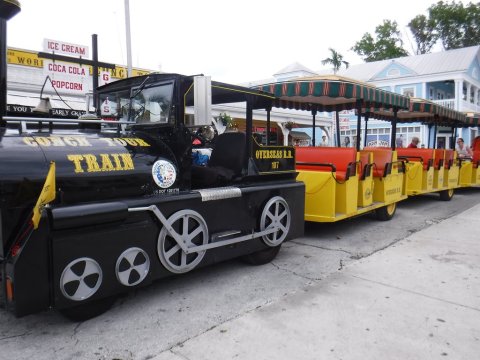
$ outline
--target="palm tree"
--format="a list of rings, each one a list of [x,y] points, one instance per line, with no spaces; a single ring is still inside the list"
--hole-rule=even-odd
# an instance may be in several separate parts
[[[347,69],[349,66],[349,62],[343,60],[343,56],[332,48],[328,48],[331,53],[331,57],[322,60],[322,65],[330,64],[334,66],[333,67],[334,74],[336,74],[339,69],[340,69],[343,63]]]

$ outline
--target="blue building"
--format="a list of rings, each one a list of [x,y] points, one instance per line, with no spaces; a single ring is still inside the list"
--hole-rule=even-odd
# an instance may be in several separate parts
[[[480,45],[459,49],[427,54],[392,59],[355,65],[339,71],[338,75],[356,79],[376,86],[383,89],[412,97],[423,98],[458,111],[468,113],[480,113]],[[418,136],[423,144],[427,144],[430,137],[430,146],[433,146],[432,130],[421,124],[399,124],[397,126],[397,135],[402,134],[404,146],[410,142],[411,137]],[[369,121],[369,133],[367,133],[367,139],[376,137],[380,140],[388,137],[390,133],[389,123],[378,121]],[[453,131],[449,128],[438,128],[435,143],[437,147],[450,148],[454,143],[451,138]],[[468,145],[478,133],[478,127],[459,129],[457,136],[463,137]],[[343,136],[357,136],[350,131],[344,131]]]

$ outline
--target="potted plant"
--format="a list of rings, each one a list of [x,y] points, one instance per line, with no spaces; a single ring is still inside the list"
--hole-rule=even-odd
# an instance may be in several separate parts
[[[218,117],[218,118],[226,128],[230,128],[233,122],[233,120],[231,116],[226,113],[220,113]]]
[[[288,121],[284,123],[284,127],[290,131],[291,131],[295,124],[293,121]]]

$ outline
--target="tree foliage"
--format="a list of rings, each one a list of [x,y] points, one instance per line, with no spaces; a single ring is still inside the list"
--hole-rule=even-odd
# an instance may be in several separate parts
[[[333,68],[334,74],[336,74],[343,64],[347,69],[349,66],[349,62],[343,60],[343,56],[332,48],[329,48],[331,55],[330,57],[323,60],[322,61],[322,65],[332,64]]]
[[[438,39],[438,36],[435,31],[435,24],[433,20],[429,19],[424,15],[418,15],[413,19],[412,19],[408,25],[412,34],[417,45],[416,54],[424,54],[429,53],[432,47],[434,46]]]
[[[423,15],[417,15],[408,25],[416,41],[418,54],[428,53],[433,46],[439,41],[442,43],[444,49],[447,50],[477,45],[480,45],[480,3],[470,3],[465,6],[461,3],[451,2],[453,3],[447,3],[440,1],[428,8],[428,18]]]
[[[445,50],[453,49],[477,45],[480,44],[480,3],[475,4],[471,3],[465,6],[461,3],[456,3],[454,0],[451,4],[440,1],[429,8],[429,18],[435,23],[435,31]]]
[[[416,43],[416,54],[422,54],[429,53],[436,44],[441,43],[444,49],[448,50],[471,46],[480,45],[480,2],[464,4],[454,0],[450,2],[439,1],[431,5],[428,10],[428,15],[418,15],[409,22],[408,26]],[[360,41],[358,41],[352,49],[367,62],[389,59],[409,55],[403,47],[403,43],[396,21],[384,20],[382,24],[375,29],[376,39],[369,33],[365,33]]]
[[[375,30],[376,38],[373,38],[370,33],[365,33],[360,41],[356,42],[352,49],[354,51],[363,58],[363,61],[370,62],[406,56],[409,54],[403,47],[403,41],[396,21],[384,20],[382,24],[377,26]]]

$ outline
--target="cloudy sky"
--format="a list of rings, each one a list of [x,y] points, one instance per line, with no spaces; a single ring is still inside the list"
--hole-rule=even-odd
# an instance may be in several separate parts
[[[211,75],[213,80],[237,83],[269,78],[279,70],[294,62],[298,62],[313,70],[322,70],[321,60],[330,56],[328,48],[333,48],[352,64],[361,63],[361,59],[350,49],[367,32],[374,34],[375,29],[384,19],[395,20],[402,31],[406,49],[412,52],[407,24],[415,15],[426,14],[428,7],[436,2],[432,0],[400,1],[386,0],[323,0],[244,0],[240,1],[218,0],[130,0],[130,12],[133,67],[185,74],[202,74]],[[124,0],[88,0],[78,1],[56,0],[20,0],[22,11],[8,23],[8,47],[43,51],[43,38],[90,46],[91,53],[91,34],[98,34],[99,61],[127,65],[126,46]]]

